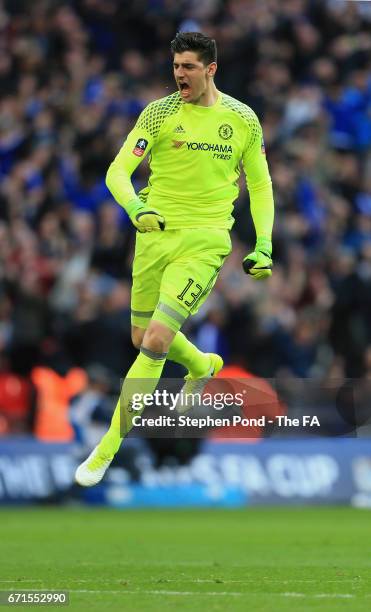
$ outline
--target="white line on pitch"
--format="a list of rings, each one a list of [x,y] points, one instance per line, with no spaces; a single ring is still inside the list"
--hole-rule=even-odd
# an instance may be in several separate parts
[[[209,592],[187,591],[152,590],[98,590],[76,589],[70,589],[69,592],[72,593],[78,593],[101,594],[107,593],[108,594],[131,594],[140,595],[144,594],[155,595],[186,596],[205,595],[216,596],[221,595],[228,596],[248,596],[250,593],[238,592]]]
[[[241,596],[262,595],[263,593],[240,592],[222,591],[206,591],[202,592],[198,591],[181,591],[159,590],[100,590],[78,589],[71,589],[68,591],[72,593],[103,594],[120,594],[141,595],[145,594],[154,595],[185,596],[205,595],[210,596]],[[321,598],[346,599],[355,598],[354,594],[321,593],[317,594],[311,594],[291,592],[287,592],[283,593],[269,593],[274,596],[305,598]]]
[[[230,584],[244,584],[252,582],[255,583],[257,579],[249,578],[241,580],[231,580],[217,577],[214,579],[192,579],[182,578],[178,579],[164,578],[164,579],[152,577],[148,579],[148,582],[163,583],[189,583],[193,584],[201,583],[199,584],[208,583],[213,584],[217,583]],[[291,579],[287,580],[275,579],[268,578],[260,578],[260,582],[276,582],[281,584],[300,583],[314,583],[319,581],[315,579]],[[95,583],[97,582],[110,584],[115,583],[121,583],[126,580],[120,579],[101,579],[69,579],[68,582],[77,584],[82,583]],[[359,578],[342,578],[337,579],[321,580],[321,583],[335,583],[347,581],[360,581]],[[131,582],[130,577],[127,582]]]
[[[241,584],[256,583],[255,579],[249,578],[242,580],[230,580],[221,578],[209,579],[163,579],[151,578],[147,582],[162,583],[209,584]],[[113,584],[122,584],[126,579],[106,579],[92,578],[90,579],[68,579],[68,584],[83,584],[90,583]],[[261,579],[261,582],[286,584],[297,583],[309,584],[319,582],[314,579],[283,580],[266,578],[267,579]],[[14,579],[12,580],[0,580],[0,584],[19,584],[46,583],[46,580],[36,579]],[[321,583],[334,583],[357,580],[358,583],[361,579],[351,578],[342,579],[335,580],[322,580]],[[128,579],[127,583],[131,583],[131,579]],[[48,587],[49,588],[60,588],[58,587]]]
[[[144,594],[154,595],[185,596],[203,595],[218,596],[233,596],[262,595],[262,593],[249,591],[243,592],[219,591],[203,591],[186,591],[156,590],[128,590],[123,588],[122,590],[90,589],[67,589],[72,593],[101,594],[137,594],[135,595]],[[329,593],[316,593],[284,592],[282,593],[271,593],[272,596],[299,598],[321,598],[348,599],[353,598],[357,595],[351,594]],[[35,582],[39,583],[45,581],[39,580],[25,580],[19,581],[1,580],[0,583],[30,583]],[[53,591],[61,587],[52,587],[48,586],[47,589]],[[194,580],[193,582],[216,582],[214,581],[200,580],[198,581]],[[82,580],[71,581],[77,583],[90,582]],[[362,597],[370,597],[370,594],[366,594]],[[231,582],[240,582],[238,581],[228,581]],[[182,581],[186,583],[191,581]],[[229,583],[224,580],[223,583]]]

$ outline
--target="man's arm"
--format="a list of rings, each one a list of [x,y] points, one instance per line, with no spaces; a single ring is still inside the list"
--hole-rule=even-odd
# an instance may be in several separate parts
[[[134,225],[141,232],[151,231],[160,229],[163,230],[165,226],[165,222],[162,216],[158,212],[153,209],[149,210],[147,206],[140,200],[136,194],[131,181],[131,176],[137,167],[150,151],[154,143],[155,139],[147,130],[142,127],[144,119],[149,112],[149,107],[147,107],[140,116],[134,128],[128,135],[123,145],[113,161],[110,165],[106,177],[106,184],[116,201],[125,209]]]
[[[261,124],[254,113],[249,124],[250,128],[243,156],[243,163],[250,200],[250,209],[256,233],[256,244],[254,252],[249,254],[244,260],[243,265],[245,272],[251,274],[255,279],[265,278],[271,275],[272,234],[274,215],[274,203],[271,179],[266,158]]]
[[[131,176],[137,167],[144,159],[152,147],[154,138],[142,129],[138,128],[139,119],[136,125],[128,135],[120,150],[113,161],[110,165],[106,177],[106,183],[108,188],[118,203],[125,208],[133,200],[137,198],[136,194],[131,181]]]

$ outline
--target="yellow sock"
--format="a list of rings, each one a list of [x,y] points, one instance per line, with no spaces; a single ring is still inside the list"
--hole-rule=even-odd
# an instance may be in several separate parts
[[[186,367],[193,378],[201,377],[206,374],[210,366],[210,360],[207,354],[200,351],[195,345],[190,342],[182,332],[178,331],[175,336],[168,353],[167,358]]]
[[[155,353],[143,348],[129,370],[124,381],[121,391],[120,397],[118,401],[112,418],[110,428],[104,436],[99,444],[99,453],[104,456],[111,457],[117,453],[123,439],[129,432],[132,428],[132,420],[134,416],[141,414],[142,410],[133,410],[130,404],[134,394],[139,394],[154,393],[162,372],[166,358],[166,354]]]

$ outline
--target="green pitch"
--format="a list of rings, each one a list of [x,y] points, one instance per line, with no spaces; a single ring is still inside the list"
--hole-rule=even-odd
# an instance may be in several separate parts
[[[279,611],[363,611],[371,608],[371,517],[369,511],[343,508],[303,509],[268,509],[181,511],[122,511],[83,509],[49,509],[0,510],[0,589],[62,589],[70,591],[70,606],[64,609],[81,610],[176,611]]]

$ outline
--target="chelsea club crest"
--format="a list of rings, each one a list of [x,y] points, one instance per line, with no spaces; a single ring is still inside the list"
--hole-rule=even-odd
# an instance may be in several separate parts
[[[233,131],[232,127],[228,124],[222,124],[219,128],[218,132],[220,137],[225,140],[229,140],[232,136],[233,135]]]

